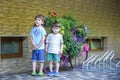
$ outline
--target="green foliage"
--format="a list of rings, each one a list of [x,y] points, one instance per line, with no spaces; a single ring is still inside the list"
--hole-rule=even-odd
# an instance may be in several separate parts
[[[80,24],[78,27],[78,31],[76,32],[78,36],[78,37],[82,35],[84,37],[86,37],[88,35],[84,33],[84,24]]]
[[[57,13],[52,12],[54,13],[49,13],[48,17],[45,19],[45,23],[48,28],[51,28],[53,23],[56,21],[60,23],[61,27],[60,33],[63,35],[64,44],[63,49],[63,55],[65,55],[70,54],[72,58],[74,58],[78,56],[79,56],[81,46],[77,41],[73,40],[73,35],[72,31],[75,27],[77,23],[78,22],[74,19],[76,18],[74,18],[70,15],[65,15],[61,17],[59,17],[55,14]],[[82,35],[83,32],[83,28],[80,29],[82,30],[79,30]]]
[[[77,41],[73,40],[73,37],[72,36],[68,34],[69,35],[63,36],[64,40],[63,54],[64,55],[70,54],[72,58],[74,58],[80,55],[79,52],[80,54],[80,50],[81,46]]]

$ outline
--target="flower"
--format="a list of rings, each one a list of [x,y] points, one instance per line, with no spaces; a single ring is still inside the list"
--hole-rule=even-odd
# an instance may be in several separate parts
[[[87,36],[87,27],[85,25],[81,24],[81,25],[74,28],[72,32],[73,32],[74,36],[74,38],[73,36],[74,40],[78,41],[79,43],[84,42]]]
[[[57,15],[57,13],[53,12],[52,11],[50,15],[53,17],[56,17]]]
[[[70,58],[76,58],[74,57],[79,56],[79,54],[81,46],[82,45],[78,44],[84,41],[86,36],[87,36],[87,27],[86,27],[82,24],[81,24],[78,26],[76,26],[77,22],[75,18],[73,16],[69,15],[64,15],[60,17],[61,16],[58,16],[56,12],[52,12],[46,17],[45,22],[45,24],[46,28],[50,28],[46,30],[50,30],[46,32],[48,32],[49,33],[53,24],[55,21],[60,23],[61,30],[60,31],[60,32],[63,36],[64,43],[63,54],[64,56],[69,55],[72,57]]]

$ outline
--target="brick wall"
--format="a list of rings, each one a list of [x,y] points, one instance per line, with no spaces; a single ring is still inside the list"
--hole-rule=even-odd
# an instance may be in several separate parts
[[[76,19],[82,23],[86,24],[88,27],[89,32],[89,36],[106,36],[107,38],[107,46],[109,50],[114,49],[116,54],[115,56],[118,57],[120,57],[120,51],[119,53],[120,47],[120,25],[119,27],[120,23],[120,0],[0,0],[0,35],[28,35],[28,39],[29,37],[29,32],[34,22],[34,16],[38,14],[43,14],[41,15],[47,16],[48,12],[52,11],[57,12],[59,16],[66,14],[72,14]],[[14,63],[18,63],[17,65],[20,66],[24,66],[24,69],[23,68],[21,69],[18,68],[18,72],[22,70],[32,70],[30,69],[32,68],[26,69],[26,66],[31,65],[30,61],[30,57],[26,58],[25,55],[23,58],[16,59],[17,61],[18,62],[14,62],[14,61],[14,59],[3,59],[0,64],[0,67],[2,64],[2,69],[0,69],[0,74],[2,70],[3,72],[3,68],[6,70],[10,70],[3,73],[8,73],[13,70],[16,72],[14,69],[14,68],[7,69],[10,65],[6,66],[7,63],[12,62],[11,65],[14,65],[15,68],[15,66]],[[23,53],[27,55],[26,56],[30,56],[31,50],[31,48],[29,48],[28,53]],[[28,42],[28,46],[30,47],[30,45]],[[22,62],[24,60],[27,62]],[[3,65],[4,63],[4,66]]]

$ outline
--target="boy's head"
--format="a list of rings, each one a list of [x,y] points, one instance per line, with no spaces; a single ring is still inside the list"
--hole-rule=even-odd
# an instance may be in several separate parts
[[[41,15],[36,15],[34,19],[37,20],[35,19],[40,18],[44,23],[44,17]]]
[[[59,22],[54,22],[52,26],[52,30],[54,34],[55,32],[55,34],[59,32],[60,30],[60,26]]]
[[[36,15],[34,19],[35,19],[34,26],[39,26],[43,24],[44,22],[44,17],[41,15]]]

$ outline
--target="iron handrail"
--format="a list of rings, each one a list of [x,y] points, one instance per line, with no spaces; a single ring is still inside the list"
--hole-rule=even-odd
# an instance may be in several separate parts
[[[87,65],[87,71],[90,63],[92,64],[96,59],[97,57],[98,59],[99,55],[95,55],[91,60],[90,59],[86,65]]]

